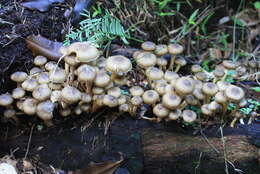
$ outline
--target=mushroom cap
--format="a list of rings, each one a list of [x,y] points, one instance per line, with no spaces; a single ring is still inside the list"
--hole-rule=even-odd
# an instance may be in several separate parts
[[[202,88],[202,92],[207,95],[209,96],[213,96],[218,92],[218,88],[216,84],[210,82],[208,83],[204,83]]]
[[[16,101],[16,106],[19,110],[23,111],[23,105],[24,99],[19,99],[21,100]]]
[[[223,104],[227,103],[227,97],[226,99],[225,95],[223,91],[220,91],[216,93],[215,97],[215,101],[221,104]]]
[[[182,113],[182,117],[184,121],[190,123],[194,122],[197,118],[197,115],[194,111],[186,109],[187,110],[183,110]]]
[[[96,60],[100,55],[100,53],[96,47],[94,46],[89,42],[73,42],[68,48],[67,56],[68,55],[75,54],[76,56],[77,61],[82,62],[90,62]]]
[[[55,61],[50,61],[45,64],[45,69],[48,71],[50,71],[59,66],[57,64]]]
[[[74,113],[77,115],[81,115],[83,111],[82,110],[80,106],[78,104],[74,109]]]
[[[121,95],[121,89],[118,87],[114,87],[110,88],[108,91],[107,89],[107,94],[111,95],[117,98],[119,98]]]
[[[66,117],[70,115],[72,111],[71,110],[70,108],[65,108],[67,109],[60,109],[59,112],[61,116]]]
[[[122,112],[128,112],[129,110],[129,105],[127,104],[121,104],[119,107],[119,111]]]
[[[142,104],[143,102],[143,100],[141,96],[134,96],[131,98],[131,102],[134,106],[138,106]]]
[[[12,73],[11,78],[11,80],[17,82],[17,83],[21,83],[26,80],[27,76],[28,77],[27,73],[18,71],[19,72],[16,72]]]
[[[139,86],[134,86],[129,89],[131,90],[129,90],[131,95],[134,96],[141,96],[144,92],[143,88]]]
[[[177,80],[175,86],[175,88],[178,94],[184,95],[191,94],[193,92],[194,88],[193,79],[192,79],[188,77],[182,77],[178,79]]]
[[[225,95],[229,101],[237,103],[244,98],[245,94],[242,88],[238,87],[234,85],[229,85],[229,87],[227,87],[225,91],[224,90]]]
[[[37,82],[40,84],[45,84],[49,83],[49,74],[46,72],[41,72],[37,77]]]
[[[89,112],[91,109],[91,105],[86,103],[84,103],[80,105],[80,109],[84,112]]]
[[[89,65],[84,65],[84,67],[79,69],[81,70],[79,71],[78,72],[78,80],[81,81],[86,82],[90,82],[94,81],[94,80],[96,76],[96,69],[93,67]],[[80,67],[82,67],[81,65]]]
[[[159,94],[154,90],[148,90],[144,92],[142,96],[143,100],[145,104],[155,104],[159,99]]]
[[[219,89],[219,91],[225,91],[226,89],[230,84],[228,82],[224,81],[219,81],[216,83]]]
[[[204,82],[205,81],[208,79],[208,75],[204,72],[197,72],[195,75],[195,77],[199,80]]]
[[[209,116],[213,114],[213,112],[209,109],[209,105],[207,104],[205,104],[201,106],[201,110],[203,114]]]
[[[156,55],[161,56],[168,53],[168,46],[164,44],[158,44],[160,45],[156,45],[154,52]]]
[[[67,77],[67,75],[64,69],[60,68],[58,68],[58,67],[54,69],[49,72],[49,78],[52,83],[64,83]]]
[[[220,78],[224,76],[225,74],[224,70],[219,68],[217,68],[213,71],[213,75],[218,78]]]
[[[51,101],[55,103],[56,102],[61,102],[62,101],[61,92],[60,90],[56,90],[52,91],[50,98]]]
[[[226,69],[230,69],[228,70],[235,69],[237,66],[237,64],[230,60],[224,60],[222,63]]]
[[[49,83],[48,85],[51,90],[61,90],[63,86],[61,85],[63,84],[57,83]]]
[[[90,94],[86,93],[82,93],[81,102],[84,103],[90,103],[92,100],[92,96]]]
[[[34,59],[34,64],[37,66],[42,66],[46,64],[47,62],[47,58],[43,56],[39,55],[40,56],[36,56]]]
[[[41,119],[45,121],[46,120],[51,120],[53,117],[53,112],[55,107],[54,103],[49,100],[42,102],[38,104],[36,110],[37,116]]]
[[[168,48],[169,53],[175,55],[180,54],[184,51],[184,47],[178,44],[170,44],[169,43]]]
[[[23,85],[21,85],[24,90],[32,92],[38,85],[38,83],[36,79],[34,78],[28,78],[30,79],[26,79],[22,84]]]
[[[164,95],[166,93],[165,89],[168,84],[169,83],[162,81],[160,81],[155,84],[155,88],[154,88],[158,93],[160,95]]]
[[[141,48],[146,51],[151,51],[155,50],[156,46],[156,44],[155,43],[150,41],[145,41],[147,42],[143,42],[141,45]]]
[[[24,100],[23,105],[23,109],[24,113],[26,113],[28,115],[34,115],[36,113],[36,109],[38,101],[36,99],[32,98],[28,98]]]
[[[94,83],[97,87],[101,87],[102,88],[106,86],[110,83],[110,77],[107,73],[103,71],[99,71],[96,75],[96,77],[94,81]]]
[[[1,94],[0,97],[0,106],[7,106],[12,104],[13,103],[13,99],[11,95],[8,93],[4,93],[6,94]]]
[[[13,89],[12,93],[12,97],[15,99],[19,99],[25,96],[25,92],[26,93],[24,89],[19,87],[14,89]]]
[[[76,58],[75,56],[68,56],[70,55],[64,57],[64,59],[65,63],[69,64],[71,66],[75,66],[79,63]]]
[[[176,64],[180,66],[184,66],[188,63],[187,62],[184,58],[177,58],[175,61]]]
[[[203,100],[205,97],[205,95],[203,93],[201,88],[195,88],[192,94],[199,100]]]
[[[190,105],[194,106],[198,104],[200,102],[192,95],[186,95],[185,98],[185,102]]]
[[[164,118],[168,116],[169,114],[169,109],[165,108],[162,104],[158,104],[154,106],[153,109],[153,113],[159,118]]]
[[[139,54],[145,51],[139,50],[138,50],[134,52],[132,57],[136,60],[137,60]]]
[[[215,101],[213,101],[208,104],[208,109],[212,111],[213,112],[214,112],[220,108],[221,108],[221,105]]]
[[[165,89],[165,93],[175,94],[175,89],[172,85],[168,84],[169,85],[166,85]]]
[[[167,93],[163,95],[162,99],[162,103],[166,108],[170,109],[174,109],[178,108],[179,104],[180,106],[181,100],[181,99],[178,95],[174,94]]]
[[[15,171],[17,170],[13,167],[14,166],[8,163],[3,163],[5,162],[1,163],[0,164],[0,173],[3,174],[19,174]]]
[[[103,104],[110,107],[114,107],[118,106],[118,99],[115,97],[111,95],[105,95],[103,99]]]
[[[65,102],[70,104],[78,102],[80,99],[81,101],[81,96],[82,96],[80,91],[76,88],[71,86],[67,86],[63,88],[61,92],[61,96],[63,101],[65,101]]]
[[[111,56],[107,58],[106,63],[105,69],[110,72],[115,73],[125,73],[131,70],[132,68],[132,64],[130,60],[124,56],[118,55],[114,56]]]
[[[39,72],[43,72],[43,70],[41,68],[37,67],[33,67],[30,71],[29,73],[31,76],[34,75],[41,73]]]
[[[167,62],[168,64],[167,60],[161,57],[162,58],[157,58],[156,63],[158,66],[167,66]]]
[[[170,71],[167,70],[164,74],[164,78],[166,81],[171,82],[172,80],[176,80],[180,77],[179,76],[176,72]]]
[[[193,73],[197,73],[203,71],[202,67],[199,65],[196,64],[191,66],[191,70]]]
[[[43,84],[38,86],[33,90],[32,95],[34,98],[40,101],[42,101],[46,100],[50,98],[52,92],[50,88],[49,88],[47,84]]]
[[[102,94],[104,93],[104,89],[99,87],[93,87],[92,89],[92,93],[97,95]]]
[[[203,82],[199,80],[193,80],[193,81],[195,88],[200,88],[201,89],[203,85]]]
[[[142,52],[138,54],[137,57],[136,61],[139,67],[140,66],[142,68],[147,69],[145,68],[151,67],[155,65],[157,60],[156,56],[152,53],[148,52]]]
[[[150,67],[148,68],[147,68],[145,72],[147,77],[151,80],[158,80],[162,79],[164,75],[163,71],[158,68],[154,67]]]
[[[175,109],[177,110],[170,111],[169,116],[168,115],[169,120],[176,120],[181,116],[182,112],[180,109]]]

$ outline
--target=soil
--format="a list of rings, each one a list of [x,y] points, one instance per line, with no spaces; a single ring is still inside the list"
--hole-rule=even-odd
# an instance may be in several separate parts
[[[56,127],[49,129],[41,129],[43,124],[33,118],[26,116],[21,116],[23,119],[21,126],[17,128],[11,123],[0,123],[0,157],[13,152],[14,156],[18,158],[23,158],[27,150],[29,159],[42,162],[45,166],[52,165],[57,168],[61,168],[65,170],[72,170],[82,168],[92,161],[98,162],[113,159],[117,156],[117,152],[123,152],[125,161],[121,168],[126,173],[140,174],[145,171],[144,160],[144,155],[142,149],[142,139],[143,131],[148,128],[172,131],[181,133],[185,136],[191,135],[194,130],[189,127],[182,127],[178,124],[171,124],[167,125],[150,123],[146,121],[133,119],[129,116],[122,116],[111,124],[105,136],[104,134],[110,122],[106,120],[116,114],[111,111],[101,111],[102,118],[99,117],[92,122],[90,118],[95,117],[98,115],[84,115],[80,117],[75,116],[64,121],[58,118],[54,120]],[[19,5],[19,1],[1,0],[0,5],[0,89],[0,93],[6,92],[13,88],[15,84],[9,80],[10,74],[18,70],[27,71],[33,66],[32,61],[33,57],[30,50],[27,49],[24,38],[32,34],[39,34],[51,40],[62,41],[64,37],[64,29],[69,24],[63,15],[69,3],[53,7],[48,11],[43,13],[38,11],[25,9]],[[194,166],[188,165],[184,165],[187,161],[191,161],[190,157],[199,154],[196,152],[191,155],[183,156],[175,160],[188,171],[192,171]],[[244,129],[240,129],[241,133],[237,129],[230,131],[231,134],[239,132],[239,134],[248,135]],[[173,174],[178,170],[167,165],[166,165]],[[216,162],[208,163],[208,167],[216,165]],[[30,133],[33,126],[31,143],[29,141]],[[258,164],[255,158],[251,163],[257,166]],[[223,167],[222,163],[217,166]],[[27,148],[29,142],[29,150]]]

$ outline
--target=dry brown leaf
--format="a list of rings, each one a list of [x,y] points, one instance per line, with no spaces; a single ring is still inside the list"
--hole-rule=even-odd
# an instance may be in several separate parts
[[[32,51],[32,52],[34,56],[41,55],[46,57],[50,59],[51,60],[58,61],[61,56],[62,56],[59,52],[59,50],[62,46],[63,44],[60,42],[58,42],[52,41],[42,36],[38,35],[31,35],[26,38],[27,47]]]
[[[116,161],[109,161],[101,163],[90,163],[85,169],[74,171],[76,172],[72,172],[69,174],[112,174],[120,165],[123,161],[124,160],[121,153],[120,154],[120,160]]]
[[[65,1],[63,0],[33,0],[29,1],[21,3],[21,6],[25,7],[32,10],[37,10],[41,12],[43,12],[48,11],[50,7],[51,7],[53,3],[62,3]]]

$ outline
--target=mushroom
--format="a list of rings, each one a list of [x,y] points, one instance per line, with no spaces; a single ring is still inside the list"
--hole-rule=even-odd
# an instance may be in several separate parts
[[[201,89],[203,85],[203,82],[199,80],[193,80],[193,81],[195,88],[200,88]]]
[[[187,63],[185,59],[183,58],[177,58],[175,61],[175,63],[177,66],[175,70],[175,72],[178,72],[180,68],[186,65]]]
[[[94,95],[93,98],[93,102],[91,110],[92,113],[97,111],[98,109],[104,105],[103,100],[105,95],[101,94],[102,95]]]
[[[49,100],[42,102],[37,105],[36,112],[38,117],[43,120],[45,125],[48,127],[49,127],[53,126],[53,122],[52,122],[54,107],[55,107],[54,103]]]
[[[67,75],[64,69],[58,67],[54,69],[52,69],[49,73],[49,78],[52,83],[57,83],[59,84],[64,83],[67,77]]]
[[[118,102],[117,98],[111,95],[105,95],[103,99],[103,104],[110,107],[114,107],[118,106]]]
[[[178,79],[177,80],[174,87],[175,87],[176,91],[180,96],[184,96],[192,93],[194,89],[194,87],[193,80],[190,78],[186,77],[182,77]]]
[[[64,57],[65,65],[65,71],[67,75],[68,73],[69,81],[68,79],[70,85],[74,80],[74,74],[75,68],[78,64],[78,62],[76,60],[75,56],[66,56]]]
[[[99,95],[104,93],[104,89],[99,87],[93,87],[92,89],[92,93],[95,95]]]
[[[31,77],[32,76],[33,76],[38,74],[44,71],[42,69],[37,67],[33,67],[30,71],[29,73]]]
[[[171,110],[176,109],[177,109],[181,102],[181,98],[178,95],[174,94],[173,94],[168,93],[164,94],[162,98],[162,102],[163,106]]]
[[[65,108],[67,109],[60,109],[59,111],[60,115],[64,117],[67,117],[72,114],[70,113],[72,112],[70,108]]]
[[[145,104],[155,105],[155,104],[159,99],[159,94],[154,90],[148,90],[144,92],[142,96],[143,100]]]
[[[87,93],[91,94],[92,89],[92,85],[95,79],[96,75],[96,71],[94,67],[90,66],[85,64],[86,65],[82,65],[79,67],[84,66],[78,73],[78,80],[83,82],[85,83],[86,93]]]
[[[164,44],[158,44],[160,45],[156,45],[154,52],[156,55],[161,56],[162,56],[168,53],[168,46]]]
[[[120,105],[125,104],[128,100],[129,102],[129,100],[128,96],[124,95],[120,95],[120,97],[118,97],[118,104]]]
[[[23,103],[23,107],[21,108],[23,108],[23,112],[27,114],[28,115],[35,115],[36,113],[36,109],[38,102],[36,99],[32,98],[28,98],[26,99],[25,99]]]
[[[110,76],[106,74],[107,73],[103,71],[99,71],[98,73],[97,71],[96,77],[94,81],[94,84],[98,87],[104,88],[106,86],[110,83]]]
[[[51,71],[56,68],[58,67],[56,66],[58,66],[56,62],[52,61],[50,61],[45,64],[45,68],[47,71]]]
[[[209,109],[208,104],[205,104],[201,106],[201,110],[202,112],[207,118],[208,120],[209,116],[210,116],[214,113]]]
[[[144,92],[143,88],[139,86],[134,86],[129,89],[131,90],[129,90],[131,95],[134,96],[141,96]]]
[[[44,66],[47,62],[47,58],[43,56],[39,55],[40,56],[36,56],[34,59],[34,64],[37,66],[42,67],[40,68],[45,69]]]
[[[234,62],[230,60],[224,60],[222,63],[225,68],[224,72],[225,70],[225,74],[222,78],[222,81],[226,81],[225,80],[228,74],[228,70],[235,70],[237,66],[238,65]]]
[[[81,115],[83,111],[82,110],[80,106],[78,104],[74,109],[74,113],[77,115]]]
[[[209,77],[208,77],[207,73],[203,72],[197,72],[195,75],[195,79],[199,80],[204,82],[208,80]]]
[[[225,91],[226,89],[230,84],[228,82],[224,81],[219,81],[215,84],[217,84],[219,91]]]
[[[124,74],[131,70],[132,69],[132,65],[130,60],[129,59],[125,57],[120,55],[115,55],[117,56],[111,56],[107,58],[106,63],[105,69],[110,72],[112,73],[111,80],[115,80],[113,79],[117,78],[118,74]]]
[[[171,58],[170,64],[168,68],[168,70],[172,70],[173,68],[176,57],[176,55],[177,55],[182,53],[184,49],[183,46],[182,46],[178,44],[169,44],[168,46],[168,50],[171,55],[172,55]]]
[[[13,119],[17,125],[18,125],[20,121],[19,120],[16,116],[16,111],[13,109],[6,109],[3,114],[5,118],[9,119]]]
[[[155,50],[156,46],[156,44],[150,41],[145,41],[147,42],[143,42],[141,45],[141,48],[146,51],[151,51]]]
[[[187,95],[184,97],[184,101],[180,104],[179,109],[183,110],[181,109],[183,109],[188,105],[194,106],[199,105],[200,107],[200,102],[192,95]]]
[[[43,84],[38,86],[33,90],[32,95],[33,97],[39,101],[44,101],[50,98],[52,92],[50,88],[49,88],[47,84]]]
[[[212,111],[212,113],[215,113],[221,110],[222,108],[220,104],[215,101],[213,101],[208,104],[208,109]]]
[[[227,97],[226,99],[225,95],[223,91],[220,91],[216,93],[215,97],[215,101],[221,105],[222,107],[222,115],[224,116],[227,110],[227,104],[228,106]]]
[[[61,92],[62,101],[66,102],[64,103],[72,104],[77,102],[80,101],[82,96],[80,91],[76,88],[71,86],[67,86],[63,88]]]
[[[153,82],[153,81],[162,79],[164,75],[163,71],[155,67],[151,67],[147,69],[146,70],[146,76],[148,77],[149,85],[152,86]]]
[[[203,70],[201,66],[196,64],[191,66],[191,71],[194,73],[202,72]]]
[[[159,67],[161,70],[166,70],[167,62],[167,60],[162,57],[161,58],[157,58],[156,63]]]
[[[143,102],[143,100],[141,96],[133,96],[131,99],[131,104],[134,106],[132,106],[130,114],[133,116],[136,114],[137,109]]]
[[[238,87],[234,85],[229,85],[224,92],[226,97],[227,97],[228,101],[232,102],[236,104],[236,108],[232,111],[231,115],[235,113],[236,113],[239,108],[239,102],[244,98],[245,94],[242,88]]]
[[[14,89],[13,89],[12,93],[12,97],[15,99],[19,99],[25,96],[25,92],[26,93],[24,89],[19,87],[18,87]]]
[[[164,74],[164,78],[167,82],[171,82],[173,80],[178,80],[176,79],[180,78],[178,74],[176,72],[170,71],[167,70]]]
[[[6,94],[1,94],[0,97],[0,106],[3,106],[7,108],[11,108],[11,105],[13,102],[14,101],[12,97],[9,93],[4,93]]]
[[[10,77],[12,81],[15,81],[16,82],[18,87],[20,86],[20,83],[24,82],[28,76],[27,73],[18,71],[19,72],[16,72],[12,73]]]
[[[23,85],[21,85],[24,90],[32,92],[38,85],[38,83],[36,79],[34,78],[28,78],[30,79],[26,79],[22,84]]]
[[[86,103],[84,103],[80,105],[80,108],[82,111],[87,113],[91,111],[91,105]]]
[[[205,99],[205,95],[203,93],[201,88],[195,88],[192,94],[199,100],[204,100]]]
[[[179,120],[177,119],[181,116],[182,112],[180,109],[176,109],[174,110],[169,112],[168,119],[169,120]]]
[[[212,96],[213,96],[218,92],[218,88],[216,84],[212,83],[204,83],[202,89],[202,91],[205,95],[205,99],[204,104],[208,104],[210,101]]]
[[[37,82],[40,84],[45,84],[49,83],[50,79],[49,81],[49,74],[46,72],[41,72],[37,77]]]
[[[50,100],[54,103],[57,102],[61,102],[62,101],[61,92],[60,90],[55,90],[51,92]]]
[[[236,121],[244,117],[244,115],[240,112],[236,111],[238,112],[235,112],[234,117],[231,123],[230,122],[230,127],[234,127],[236,122],[238,122]]]
[[[213,82],[214,83],[215,83],[222,78],[223,78],[223,77],[225,74],[224,70],[219,68],[216,68],[213,72],[214,77],[215,75]]]
[[[73,42],[67,49],[66,56],[69,55],[75,55],[78,62],[84,62],[86,63],[91,62],[97,59],[100,55],[100,53],[96,47],[94,46],[89,42]]]
[[[170,110],[163,106],[164,105],[160,103],[160,104],[155,105],[153,108],[153,112],[157,117],[157,122],[159,122],[163,119],[168,117]]]
[[[92,96],[90,94],[86,93],[82,93],[81,97],[80,104],[87,103],[91,103],[92,99]]]
[[[63,88],[62,84],[56,83],[49,83],[48,85],[51,90],[61,90]]]
[[[126,85],[128,81],[128,80],[127,76],[118,76],[118,77],[114,79],[114,83],[120,86]]]
[[[117,98],[119,98],[121,95],[121,89],[118,87],[114,87],[110,88],[107,92],[108,95],[111,95]]]
[[[165,89],[168,84],[166,81],[160,80],[155,84],[154,90],[155,89],[158,93],[158,94],[162,96],[163,95],[167,92],[166,91]]]
[[[186,109],[187,110],[183,110],[182,113],[182,117],[184,121],[188,123],[192,123],[197,119],[197,115],[194,111]]]
[[[122,112],[129,112],[129,104],[125,104],[127,103],[119,105],[119,111]]]
[[[140,66],[142,68],[146,69],[155,65],[157,60],[156,56],[152,53],[148,52],[142,52],[138,54],[137,57],[136,61],[139,67]]]

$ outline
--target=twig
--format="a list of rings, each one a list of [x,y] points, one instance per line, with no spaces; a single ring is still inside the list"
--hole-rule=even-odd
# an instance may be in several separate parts
[[[26,153],[25,154],[24,159],[26,159],[29,151],[30,145],[32,134],[34,128],[34,124],[31,128],[29,139],[27,145]]]

